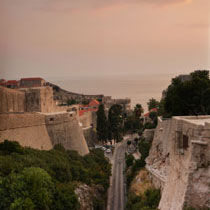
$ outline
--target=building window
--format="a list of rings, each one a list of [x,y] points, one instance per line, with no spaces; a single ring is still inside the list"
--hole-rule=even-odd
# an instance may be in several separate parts
[[[54,121],[54,118],[51,118],[48,120],[53,121]]]
[[[183,149],[187,149],[189,146],[189,139],[187,135],[183,135]]]

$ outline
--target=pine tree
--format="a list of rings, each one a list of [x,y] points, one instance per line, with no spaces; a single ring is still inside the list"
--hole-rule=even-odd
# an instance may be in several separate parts
[[[112,134],[112,138],[117,142],[121,141],[123,138],[123,126],[122,111],[122,107],[119,105],[113,105],[109,110],[108,122],[109,122],[111,134]]]
[[[99,107],[99,108],[97,112],[97,136],[98,140],[103,142],[103,143],[107,141],[108,137],[108,124],[107,119],[105,113],[104,106],[102,103]]]

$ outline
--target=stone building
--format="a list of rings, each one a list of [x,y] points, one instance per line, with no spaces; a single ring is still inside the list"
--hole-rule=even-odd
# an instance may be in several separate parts
[[[127,98],[123,99],[112,99],[111,96],[105,96],[103,100],[104,106],[105,104],[105,109],[108,109],[106,110],[110,109],[111,106],[115,104],[121,105],[122,107],[124,112],[126,112],[130,110],[131,108],[131,99]]]
[[[24,78],[20,79],[20,88],[27,88],[36,87],[40,87],[44,86],[45,82],[45,80],[41,78],[37,77],[38,78]]]
[[[155,186],[162,189],[162,194],[159,206],[159,210],[182,210],[184,206],[190,206],[197,209],[202,208],[210,208],[210,116],[202,116],[196,117],[173,117],[172,119],[164,120],[159,119],[158,125],[156,129],[152,145],[149,156],[146,161],[147,163],[146,167],[150,174],[152,180]]]

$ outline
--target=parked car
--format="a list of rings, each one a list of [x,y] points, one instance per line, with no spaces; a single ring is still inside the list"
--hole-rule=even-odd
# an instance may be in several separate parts
[[[111,153],[111,149],[107,149],[106,152],[107,153]]]
[[[106,151],[106,148],[104,147],[100,148],[104,151]]]

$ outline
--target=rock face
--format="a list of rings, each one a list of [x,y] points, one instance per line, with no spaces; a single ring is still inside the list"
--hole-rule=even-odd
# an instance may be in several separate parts
[[[182,210],[185,205],[191,206],[195,208],[206,207],[210,207],[210,116],[198,117],[175,117],[169,120],[163,121],[159,119],[149,157],[147,159],[147,168],[153,178],[153,180],[157,185],[161,183],[162,191],[162,197],[159,206],[160,210]]]
[[[93,210],[94,205],[94,201],[97,197],[97,199],[101,197],[100,191],[102,191],[104,190],[103,187],[96,185],[91,187],[85,184],[80,184],[75,190],[75,192],[78,197],[80,205],[80,210]]]
[[[143,134],[143,138],[144,137],[146,141],[151,142],[152,142],[154,137],[155,129],[145,129]]]

